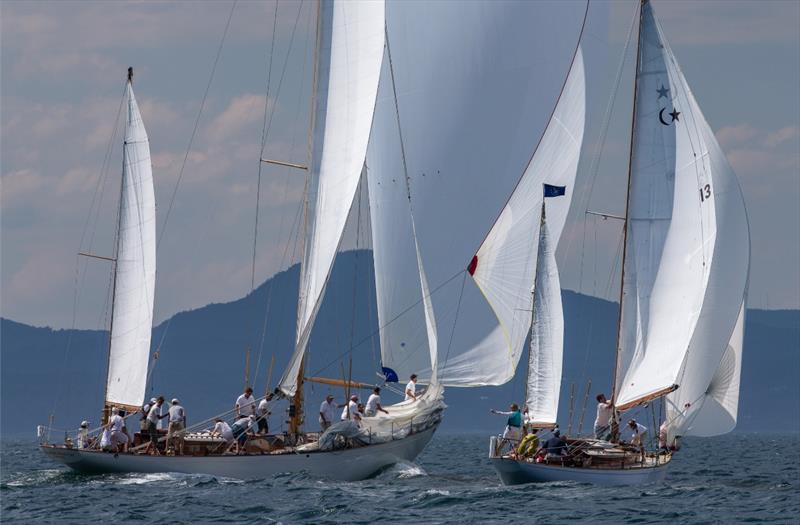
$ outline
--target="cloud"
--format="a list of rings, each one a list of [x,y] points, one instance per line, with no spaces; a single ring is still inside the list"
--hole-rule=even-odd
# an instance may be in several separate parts
[[[30,168],[24,168],[8,173],[4,173],[0,179],[0,186],[3,204],[3,208],[10,207],[25,206],[25,200],[29,194],[39,191],[44,185],[46,180],[41,174]]]
[[[800,139],[800,128],[796,126],[788,126],[773,130],[760,129],[748,124],[742,124],[721,128],[716,134],[735,172],[744,180],[753,178],[761,180],[766,173],[771,177],[788,178],[795,177],[800,168],[800,157],[798,139]]]
[[[264,101],[264,95],[244,94],[233,99],[224,111],[215,118],[208,127],[207,135],[210,141],[218,143],[237,137],[248,130],[252,133],[253,124],[263,121]]]

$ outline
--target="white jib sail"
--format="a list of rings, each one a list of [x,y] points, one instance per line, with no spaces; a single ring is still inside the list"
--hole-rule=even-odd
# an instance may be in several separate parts
[[[287,395],[293,395],[297,387],[297,378],[316,315],[320,306],[333,263],[358,186],[367,148],[381,67],[384,44],[385,6],[383,0],[351,2],[345,1],[323,2],[320,7],[320,31],[318,56],[314,140],[311,168],[312,188],[317,192],[311,203],[306,245],[301,275],[295,351],[280,383],[281,390]]]
[[[745,306],[743,301],[733,333],[710,382],[703,388],[695,388],[684,381],[684,386],[668,396],[667,409],[667,420],[670,436],[678,435],[682,436],[691,435],[705,437],[728,433],[735,428],[737,420],[745,314]]]
[[[583,140],[585,120],[585,75],[581,50],[578,49],[562,92],[551,119],[527,168],[506,205],[473,259],[469,269],[475,282],[492,308],[498,320],[498,326],[486,339],[470,351],[448,361],[446,368],[441,371],[442,381],[445,385],[462,386],[503,384],[513,377],[530,328],[532,299],[530,292],[537,266],[537,246],[533,241],[539,229],[544,183],[567,187],[566,197],[555,200],[548,208],[548,226],[553,246],[557,245],[569,208]]]
[[[738,183],[698,106],[654,17],[651,5],[648,1],[643,7],[640,35],[640,60],[638,66],[638,92],[630,196],[628,242],[625,272],[620,349],[617,377],[617,406],[629,406],[678,384],[687,396],[690,391],[705,391],[728,345],[744,297],[749,263],[749,237],[745,209]]]
[[[432,359],[436,354],[436,340],[435,325],[430,324],[433,314],[420,252],[416,240],[415,226],[409,196],[409,185],[414,183],[406,180],[400,130],[388,60],[384,59],[367,157],[372,245],[381,348],[381,364],[395,371],[401,380],[406,380],[412,374],[417,374],[421,382],[428,383],[432,375]]]
[[[155,200],[148,138],[130,82],[127,87],[128,102],[126,131],[123,152],[123,168],[119,215],[119,224],[110,351],[106,395],[106,403],[134,406],[141,406],[145,395],[152,326],[156,261]]]
[[[526,394],[526,406],[528,410],[528,418],[532,423],[547,424],[556,424],[562,373],[564,325],[560,284],[555,255],[555,245],[551,241],[547,222],[543,222],[540,229],[536,275],[533,296],[533,308]]]

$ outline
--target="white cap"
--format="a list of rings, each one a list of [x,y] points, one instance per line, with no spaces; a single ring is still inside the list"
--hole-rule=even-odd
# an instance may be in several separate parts
[[[177,398],[173,398],[171,402],[171,404],[179,404],[179,400]]]
[[[351,395],[350,399],[353,400],[358,400],[358,395],[354,394],[352,395]]]
[[[111,413],[114,414],[118,414],[119,410],[115,405],[113,408],[112,406]]]
[[[87,427],[89,426],[89,422],[85,420],[81,422],[80,426],[83,427]]]
[[[157,402],[157,398],[154,397],[150,399],[151,404],[152,403],[156,403]]]
[[[256,416],[255,415],[251,415],[248,417],[252,420],[256,420]]]

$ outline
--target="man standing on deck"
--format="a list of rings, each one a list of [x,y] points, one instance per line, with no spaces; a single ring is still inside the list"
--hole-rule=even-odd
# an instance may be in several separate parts
[[[523,419],[519,407],[515,402],[510,405],[510,411],[497,411],[493,409],[489,411],[493,414],[505,415],[509,416],[507,420],[507,424],[504,430],[501,443],[500,442],[501,449],[506,443],[510,442],[512,445],[512,450],[519,443],[522,437],[522,425]]]
[[[253,396],[253,390],[251,387],[247,387],[242,395],[237,398],[235,405],[235,412],[236,416],[242,416],[256,415],[256,402]]]
[[[186,427],[186,417],[185,410],[180,404],[178,399],[174,398],[171,402],[172,405],[169,409],[169,422],[167,444],[167,448],[169,448],[171,443],[176,453],[182,455],[184,442],[182,434]],[[174,440],[177,440],[178,444],[178,449],[176,450],[174,446]]]
[[[319,411],[319,421],[321,429],[324,432],[331,426],[335,412],[334,411],[337,407],[332,394],[328,394],[325,400],[321,403]]]
[[[108,421],[108,426],[111,432],[111,442],[115,451],[119,452],[119,446],[122,445],[122,452],[127,452],[127,446],[129,441],[129,437],[125,431],[125,422],[123,417],[119,415],[119,409],[116,407],[112,407],[111,414],[112,414]]]
[[[160,420],[167,416],[161,414],[161,408],[165,402],[163,396],[158,396],[151,405],[150,409],[148,412],[146,422],[146,431],[149,436],[149,442],[145,452],[155,455],[158,455],[158,432],[157,427]]]
[[[611,425],[614,407],[612,401],[606,399],[605,395],[601,393],[596,396],[597,403],[598,401],[596,419],[594,423],[594,434],[596,439],[607,441],[611,438]]]
[[[269,433],[268,421],[268,417],[270,414],[268,406],[269,401],[273,399],[273,394],[269,393],[265,398],[261,400],[258,406],[258,430],[257,434],[261,435],[265,435]]]

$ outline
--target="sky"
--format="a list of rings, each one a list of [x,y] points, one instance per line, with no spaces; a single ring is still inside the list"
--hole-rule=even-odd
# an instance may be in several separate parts
[[[114,132],[128,65],[135,68],[134,87],[150,137],[156,192],[159,242],[155,317],[158,322],[179,311],[238,298],[251,290],[256,199],[265,108],[272,117],[264,156],[306,164],[314,10],[313,2],[237,2],[211,84],[209,78],[233,3],[229,2],[1,2],[0,11],[0,316],[36,325],[90,328],[105,327],[110,274],[107,262],[76,257],[77,251],[113,255],[113,228],[121,162],[120,135]],[[800,309],[800,6],[796,1],[655,2],[656,11],[690,86],[740,180],[748,209],[752,242],[749,307]],[[585,190],[604,110],[633,11],[633,1],[593,4],[583,45],[603,49],[602,67],[589,65],[590,116],[578,190],[558,252],[563,287],[612,298],[618,229],[583,213],[586,209],[619,213],[622,204],[607,184],[597,183],[590,194]],[[302,171],[262,165],[255,285],[298,260],[296,228],[304,181]],[[626,114],[622,109],[612,117],[598,172],[622,172],[627,155]],[[625,107],[623,87],[616,107]],[[355,245],[351,234],[345,247]]]

